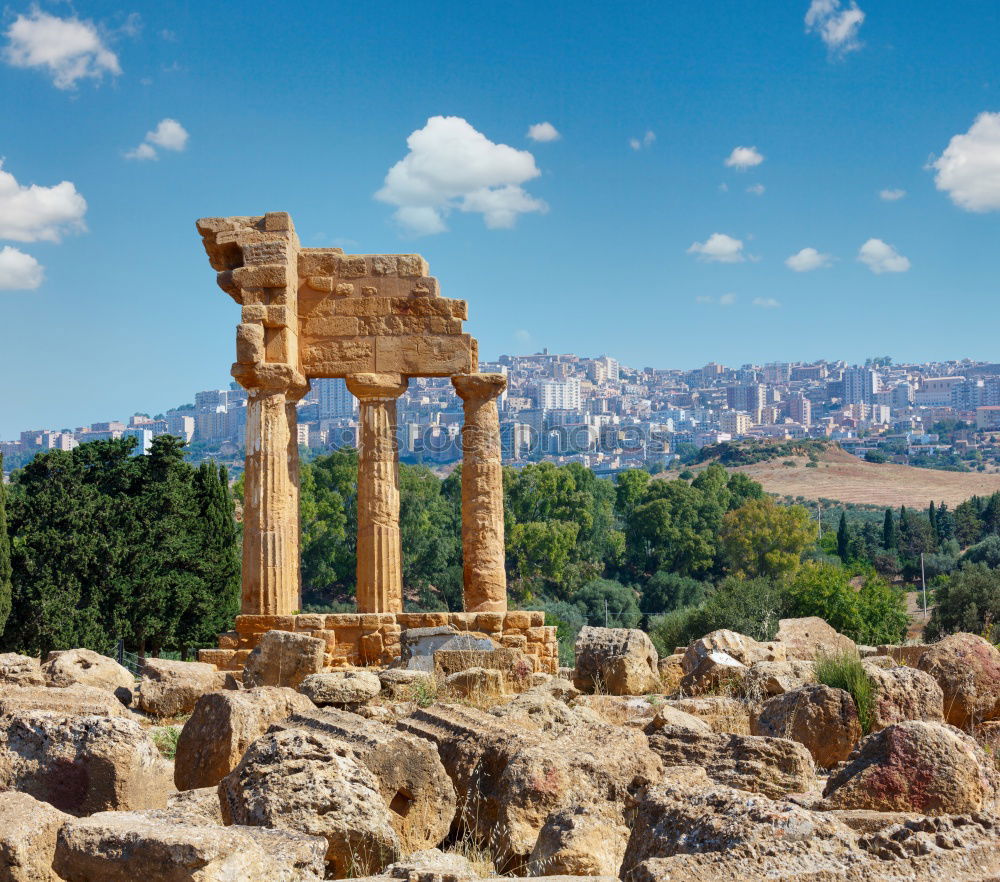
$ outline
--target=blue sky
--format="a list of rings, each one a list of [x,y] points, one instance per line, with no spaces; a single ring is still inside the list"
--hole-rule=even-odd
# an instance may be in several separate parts
[[[470,300],[470,322],[484,357],[539,348],[616,356],[628,364],[672,367],[890,354],[897,359],[1000,358],[996,341],[1000,216],[1000,39],[1000,2],[979,0],[950,4],[920,0],[670,3],[167,3],[130,6],[83,0],[77,3],[9,4],[0,21],[1,156],[0,185],[0,438],[30,427],[68,427],[190,401],[194,391],[227,383],[238,309],[216,286],[193,225],[198,216],[290,211],[305,246],[340,245],[349,251],[420,251],[448,295]],[[533,141],[528,128],[546,121],[559,136]]]

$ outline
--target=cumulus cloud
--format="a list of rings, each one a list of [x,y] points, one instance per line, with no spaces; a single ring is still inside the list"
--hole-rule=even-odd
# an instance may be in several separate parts
[[[748,147],[742,146],[736,146],[724,161],[724,165],[742,171],[760,165],[764,160],[764,156],[759,152],[755,146]]]
[[[726,293],[717,298],[710,295],[706,295],[696,296],[695,301],[700,304],[716,304],[720,306],[727,307],[733,305],[736,301],[736,295],[732,293]]]
[[[20,185],[12,174],[3,170],[0,159],[0,238],[23,242],[44,241],[58,242],[66,232],[86,229],[83,220],[87,207],[86,202],[71,182],[64,181],[51,187]]]
[[[18,15],[5,34],[9,42],[3,53],[4,60],[13,67],[46,69],[59,89],[74,89],[80,79],[101,80],[105,73],[115,76],[122,72],[116,54],[107,47],[94,23],[73,17],[62,18],[43,12],[36,5],[26,14]]]
[[[178,121],[170,118],[165,118],[158,123],[157,127],[146,134],[144,141],[135,148],[125,154],[126,158],[140,160],[153,160],[158,159],[157,147],[167,150],[176,151],[183,151],[186,147],[190,135]]]
[[[862,47],[858,37],[859,30],[865,19],[865,13],[851,0],[850,7],[843,7],[840,0],[812,0],[805,17],[806,32],[818,33],[832,54],[842,55]]]
[[[752,195],[760,196],[764,194],[766,188],[763,184],[757,183],[746,188],[746,192]]]
[[[631,138],[629,141],[629,145],[633,151],[639,151],[651,147],[656,139],[656,135],[652,130],[648,130],[642,138]]]
[[[753,299],[752,303],[755,307],[768,309],[781,307],[781,303],[777,299],[769,297],[757,297]]]
[[[906,196],[906,190],[895,188],[888,188],[880,191],[878,196],[884,201],[898,201]]]
[[[869,267],[873,273],[880,274],[886,272],[907,272],[911,266],[910,261],[899,253],[890,245],[880,239],[871,238],[862,245],[859,251],[858,259]]]
[[[11,246],[4,246],[0,251],[0,290],[35,290],[42,284],[44,274],[42,267],[35,258]]]
[[[941,156],[931,163],[931,167],[936,170],[935,183],[938,189],[946,192],[955,204],[968,211],[981,212],[1000,210],[1000,113],[983,112],[979,115],[966,133],[954,136]]]
[[[687,249],[687,253],[697,255],[699,259],[708,262],[733,263],[746,261],[746,257],[743,251],[743,242],[726,234],[718,233],[713,233],[704,243],[695,242]]]
[[[785,264],[794,271],[799,272],[806,272],[830,266],[832,259],[831,255],[827,254],[821,253],[816,249],[811,247],[805,247],[795,254],[786,259]]]
[[[550,123],[546,121],[531,125],[528,130],[527,137],[532,140],[538,142],[550,142],[560,139],[561,136],[557,129]]]
[[[429,119],[424,127],[413,132],[407,139],[409,153],[391,168],[375,198],[397,207],[394,217],[408,232],[419,235],[439,233],[447,229],[445,219],[452,210],[481,213],[488,228],[508,228],[513,226],[519,214],[548,211],[546,203],[529,195],[520,185],[540,175],[532,153],[491,141],[462,118],[437,116]]]

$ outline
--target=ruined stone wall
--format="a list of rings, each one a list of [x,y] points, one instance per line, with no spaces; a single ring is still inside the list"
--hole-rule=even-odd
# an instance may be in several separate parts
[[[452,625],[459,631],[475,632],[489,637],[502,646],[522,650],[534,660],[536,671],[556,674],[558,666],[558,649],[555,626],[544,626],[544,613],[539,611],[472,612],[303,614],[286,616],[242,615],[236,618],[235,630],[221,635],[218,649],[199,650],[199,661],[215,664],[222,670],[239,670],[264,633],[273,629],[305,633],[324,640],[327,646],[325,665],[331,669],[353,665],[370,665],[387,664],[400,654],[400,634],[403,629]]]

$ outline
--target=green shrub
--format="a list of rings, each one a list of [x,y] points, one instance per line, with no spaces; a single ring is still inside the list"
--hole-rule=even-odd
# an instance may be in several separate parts
[[[816,658],[815,667],[817,682],[830,687],[842,689],[851,695],[856,707],[863,732],[866,735],[870,733],[874,720],[874,699],[872,683],[859,657],[852,653],[840,653],[829,655],[820,655]]]
[[[165,726],[161,727],[155,727],[150,730],[151,737],[158,750],[163,757],[169,760],[173,760],[176,754],[177,746],[181,730],[181,726]]]
[[[706,632],[700,631],[701,611],[698,607],[688,607],[675,610],[650,619],[648,635],[661,658],[673,654],[675,648],[686,645],[692,640],[702,636]]]

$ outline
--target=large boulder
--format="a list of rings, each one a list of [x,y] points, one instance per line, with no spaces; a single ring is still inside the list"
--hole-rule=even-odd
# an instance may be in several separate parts
[[[943,691],[932,676],[922,671],[908,666],[898,666],[886,668],[865,662],[865,669],[872,687],[873,697],[873,717],[871,731],[877,731],[889,725],[908,720],[919,720],[929,722],[943,722]]]
[[[741,694],[746,700],[760,702],[802,686],[816,683],[815,666],[813,662],[792,659],[781,662],[759,662],[751,665],[741,685]]]
[[[775,639],[784,645],[788,659],[794,659],[812,661],[821,655],[858,654],[857,644],[847,636],[839,633],[820,617],[807,617],[783,619],[779,621],[779,626]]]
[[[0,658],[0,685],[7,686],[44,686],[45,682],[40,663],[38,659],[14,653],[1,653]]]
[[[662,705],[657,710],[655,715],[649,723],[646,731],[651,734],[663,729],[671,729],[686,730],[696,733],[711,733],[712,729],[706,721],[693,715],[677,709],[669,705]]]
[[[61,882],[52,869],[57,833],[65,822],[71,820],[71,816],[60,811],[47,803],[39,801],[26,793],[14,792],[0,793],[0,882]]]
[[[172,788],[170,764],[162,759],[154,743],[138,722],[129,719],[88,716],[72,716],[42,711],[26,711],[4,718],[4,725],[0,730],[0,790],[19,790],[70,814],[83,815],[101,811],[164,807]]]
[[[320,837],[290,836],[283,831],[256,831],[245,828],[181,822],[154,812],[106,812],[68,822],[59,832],[54,865],[60,877],[73,882],[224,882],[317,882],[322,877],[325,842]]]
[[[653,722],[646,729],[649,746],[661,759],[665,767],[680,766],[701,766],[712,781],[775,798],[788,794],[807,792],[815,786],[815,767],[811,755],[803,744],[783,738],[747,736],[700,731],[686,721],[677,724]]]
[[[688,646],[681,660],[683,675],[680,683],[682,691],[688,694],[697,694],[724,689],[739,683],[747,676],[750,665],[759,662],[783,661],[785,657],[785,647],[776,643],[761,643],[749,637],[727,629],[720,629],[694,641]]]
[[[130,711],[108,690],[76,684],[66,687],[24,686],[3,688],[0,692],[0,717],[28,711],[48,711],[70,715],[93,715],[107,717],[131,717]]]
[[[818,684],[800,687],[769,699],[754,719],[752,731],[754,735],[790,739],[803,744],[809,751],[817,765],[822,768],[831,768],[849,756],[862,736],[862,730],[857,709],[852,696],[844,690]]]
[[[585,692],[604,692],[614,695],[640,695],[655,691],[659,688],[657,652],[649,638],[643,631],[636,629],[585,627],[579,632],[575,645],[576,663],[573,685]]]
[[[159,659],[147,659],[143,667],[135,703],[138,709],[157,718],[168,718],[190,714],[199,698],[204,694],[224,689],[226,684],[226,672],[218,671],[215,665],[210,664]]]
[[[498,860],[498,869],[524,872],[545,820],[554,810],[585,805],[610,817],[623,820],[637,793],[661,776],[663,767],[641,731],[607,724],[592,714],[577,714],[575,726],[558,726],[548,731],[519,724],[516,717],[506,719],[469,707],[435,704],[397,722],[398,727],[433,743],[454,785],[458,802],[456,832],[483,846],[488,845]]]
[[[136,684],[133,675],[124,667],[112,659],[87,649],[73,649],[69,650],[50,652],[46,662],[42,667],[43,676],[49,686],[64,687],[78,684],[103,689],[112,693],[126,706],[131,703]]]
[[[316,708],[307,697],[287,688],[264,687],[246,690],[209,693],[198,700],[191,716],[184,725],[177,743],[174,777],[177,788],[183,790],[217,785],[235,767],[251,743],[265,733],[271,724],[286,719],[294,713],[312,711]]]
[[[400,668],[391,668],[377,672],[382,689],[390,699],[398,701],[408,701],[413,700],[422,695],[428,695],[436,693],[437,685],[433,672]]]
[[[530,876],[561,876],[582,877],[603,876],[617,878],[629,837],[629,829],[620,816],[609,815],[589,806],[576,805],[552,812],[545,821],[530,857],[528,871]]]
[[[264,735],[250,746],[240,763],[218,786],[226,823],[291,830],[325,838],[327,872],[331,877],[362,876],[380,871],[401,855],[400,842],[390,820],[390,813],[381,796],[375,776],[336,741],[315,731],[289,729]]]
[[[266,686],[297,688],[307,676],[323,671],[326,644],[323,640],[301,633],[273,630],[262,635],[258,644],[246,659],[243,672],[243,684],[249,688]]]
[[[316,673],[305,677],[298,688],[304,694],[315,704],[320,707],[331,706],[345,706],[363,703],[379,695],[382,687],[379,676],[374,672],[363,670],[343,670],[339,671]]]
[[[1000,795],[1000,775],[991,761],[971,737],[950,726],[918,721],[907,721],[891,725],[864,739],[846,763],[834,771],[824,789],[824,806],[836,809],[869,809],[879,811],[902,811],[933,815],[980,811],[994,808]]]
[[[985,639],[970,633],[955,633],[926,648],[920,658],[919,669],[933,677],[943,691],[943,712],[947,722],[963,730],[967,730],[983,722],[1000,718],[1000,651]]]
[[[445,678],[444,683],[447,690],[451,695],[473,700],[481,704],[493,704],[500,700],[500,696],[504,693],[505,679],[502,671],[492,669],[473,667],[450,674]]]
[[[270,731],[300,729],[315,732],[334,741],[374,775],[382,799],[389,812],[389,819],[399,838],[404,853],[425,850],[438,845],[447,835],[456,811],[455,791],[435,748],[425,740],[386,725],[343,710],[327,709],[295,714],[286,721],[274,724]]]

